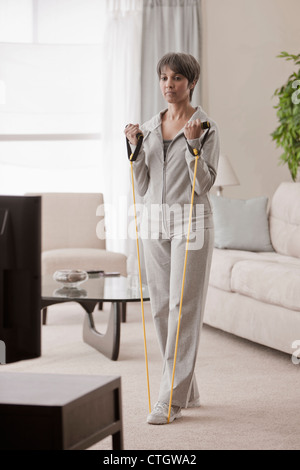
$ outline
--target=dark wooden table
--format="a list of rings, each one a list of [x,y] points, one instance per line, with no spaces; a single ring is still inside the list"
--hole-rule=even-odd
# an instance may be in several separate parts
[[[47,374],[0,372],[0,450],[75,450],[86,449],[106,437],[112,435],[112,449],[117,450],[123,450],[122,408],[121,399],[121,377],[110,376]]]

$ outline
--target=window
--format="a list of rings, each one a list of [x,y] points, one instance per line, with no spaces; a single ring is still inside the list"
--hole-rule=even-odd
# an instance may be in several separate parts
[[[102,174],[101,165],[102,146],[101,135],[102,122],[103,68],[105,62],[103,44],[105,2],[98,0],[1,0],[0,5],[0,179],[0,192],[8,194],[21,194],[25,192],[46,191],[100,191]]]

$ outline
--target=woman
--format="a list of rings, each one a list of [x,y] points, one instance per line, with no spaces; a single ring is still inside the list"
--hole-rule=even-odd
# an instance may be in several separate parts
[[[157,66],[161,92],[167,103],[168,107],[143,125],[129,124],[125,129],[125,134],[133,150],[138,143],[137,134],[143,133],[143,144],[133,165],[136,189],[139,195],[143,196],[144,208],[141,226],[147,280],[151,302],[151,307],[160,347],[163,357],[163,368],[158,401],[147,418],[148,424],[167,424],[168,416],[177,329],[186,246],[187,222],[191,199],[195,162],[194,148],[200,153],[196,173],[191,240],[188,252],[175,374],[169,423],[181,416],[181,409],[200,406],[199,393],[194,373],[203,317],[214,239],[213,222],[208,193],[215,181],[219,155],[219,140],[217,126],[206,114],[200,106],[192,107],[191,102],[193,92],[200,75],[200,66],[192,55],[180,53],[169,53],[162,57]],[[211,127],[204,131],[202,123],[208,120]]]

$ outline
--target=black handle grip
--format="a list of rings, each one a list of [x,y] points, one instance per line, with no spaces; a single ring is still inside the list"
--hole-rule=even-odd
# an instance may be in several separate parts
[[[137,158],[139,151],[140,151],[143,140],[143,135],[142,133],[141,133],[136,134],[136,135],[138,142],[135,150],[132,154],[130,144],[127,138],[126,139],[127,148],[128,158],[131,161],[135,161]]]

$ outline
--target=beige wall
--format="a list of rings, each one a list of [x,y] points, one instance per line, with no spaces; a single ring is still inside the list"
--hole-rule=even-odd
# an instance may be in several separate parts
[[[225,188],[223,195],[229,197],[246,198],[264,195],[271,197],[279,183],[283,181],[292,181],[287,166],[278,166],[279,156],[282,152],[271,139],[270,134],[277,126],[276,110],[272,107],[277,103],[277,99],[272,97],[275,89],[283,84],[294,69],[292,63],[275,57],[283,50],[295,54],[300,53],[300,0],[202,0],[203,45],[202,70],[202,106],[219,125],[221,141],[221,152],[228,156],[240,181],[240,186]]]

